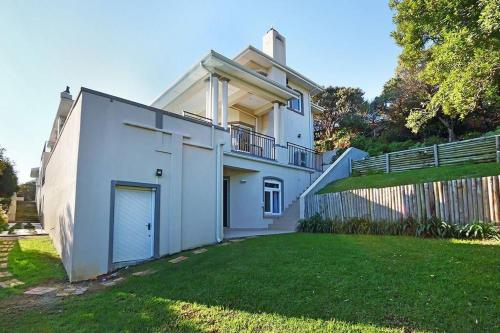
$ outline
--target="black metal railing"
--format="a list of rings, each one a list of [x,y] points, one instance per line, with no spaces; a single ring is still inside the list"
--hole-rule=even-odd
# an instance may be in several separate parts
[[[184,111],[183,112],[183,116],[195,119],[200,121],[209,122],[207,123],[212,123],[212,119],[199,115],[190,112]]]
[[[322,154],[318,153],[311,149],[288,142],[287,146],[289,157],[289,164],[308,168],[313,169],[320,171],[322,170]]]
[[[231,140],[232,150],[239,152],[247,153],[251,155],[271,160],[275,160],[275,138],[244,128],[232,124],[231,129]]]

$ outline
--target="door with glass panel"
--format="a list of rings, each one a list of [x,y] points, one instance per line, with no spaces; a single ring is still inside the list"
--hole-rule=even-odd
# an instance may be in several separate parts
[[[267,215],[280,215],[282,208],[282,185],[281,181],[275,180],[264,180],[264,213]]]

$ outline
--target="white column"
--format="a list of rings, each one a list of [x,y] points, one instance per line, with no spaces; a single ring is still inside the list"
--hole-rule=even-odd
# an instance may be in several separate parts
[[[212,103],[212,120],[214,125],[218,125],[218,106],[219,80],[217,76],[213,75],[212,78],[212,95],[211,99]]]
[[[205,117],[211,119],[211,76],[210,76],[205,80],[206,84],[206,104]]]
[[[286,145],[285,138],[285,124],[286,106],[282,104],[281,106],[280,104],[280,120],[279,124],[280,144],[282,145]]]
[[[279,145],[280,143],[281,145],[280,136],[280,110],[280,105],[278,102],[274,102],[273,105],[273,135],[275,139],[275,143]]]
[[[220,81],[222,81],[222,116],[221,123],[223,128],[227,130],[228,112],[228,84],[229,80],[225,78],[224,78]]]

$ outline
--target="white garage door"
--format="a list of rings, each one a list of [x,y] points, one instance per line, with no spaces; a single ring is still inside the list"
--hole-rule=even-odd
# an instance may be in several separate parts
[[[154,201],[155,190],[147,188],[142,188],[117,186],[115,192],[114,223],[113,246],[113,262],[121,262],[147,259],[153,256],[154,210],[155,212]]]

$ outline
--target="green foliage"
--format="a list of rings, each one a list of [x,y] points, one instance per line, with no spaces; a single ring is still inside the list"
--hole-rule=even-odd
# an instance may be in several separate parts
[[[329,220],[324,220],[319,214],[315,214],[315,215],[308,219],[302,219],[298,222],[297,231],[315,233],[328,233],[332,232],[332,225]]]
[[[498,240],[500,239],[500,235],[497,231],[497,228],[493,224],[480,221],[479,221],[463,226],[456,230],[456,234],[457,238],[470,239],[493,239]]]
[[[447,223],[437,218],[433,217],[433,218],[421,221],[417,225],[416,229],[416,233],[415,233],[417,237],[429,237],[450,238],[458,235],[456,233],[457,230],[455,226]]]
[[[8,223],[6,219],[4,214],[0,211],[0,232],[5,231],[7,231],[9,227],[8,228]]]
[[[417,222],[411,218],[396,222],[382,221],[374,222],[364,218],[353,218],[345,221],[325,219],[317,213],[309,219],[303,219],[298,222],[297,231],[301,232],[316,233],[354,234],[393,235],[400,235],[413,236],[425,238],[447,238],[470,239],[492,239],[499,240],[500,235],[496,229],[495,225],[491,223],[479,221],[459,227],[445,222],[435,217]]]
[[[341,139],[355,133],[365,132],[366,126],[366,118],[368,110],[368,104],[364,98],[364,93],[360,88],[346,87],[333,87],[331,86],[326,88],[319,94],[314,97],[315,102],[325,109],[321,114],[315,116],[314,122],[315,136],[318,141],[318,147],[325,149],[330,149],[342,147]]]
[[[8,198],[0,198],[0,209],[3,209],[4,211],[8,211],[9,208],[11,203],[11,199],[10,197]]]
[[[5,149],[0,146],[0,196],[9,197],[15,192],[17,191],[18,187],[18,181],[16,173],[14,169],[14,165],[5,155]]]
[[[440,113],[453,119],[463,119],[469,114],[485,108],[498,108],[500,103],[498,71],[500,67],[500,36],[498,28],[500,24],[500,4],[498,0],[438,0],[434,1],[418,0],[411,1],[391,0],[390,5],[395,12],[394,19],[396,30],[393,34],[394,40],[403,48],[400,60],[403,67],[409,69],[417,69],[419,80],[431,87],[429,101],[417,112],[413,112],[408,120],[410,127],[417,128]]]
[[[35,200],[36,190],[36,185],[35,181],[30,181],[19,185],[19,189],[17,192],[17,196],[20,197],[24,197],[25,202],[26,201],[33,201]]]

